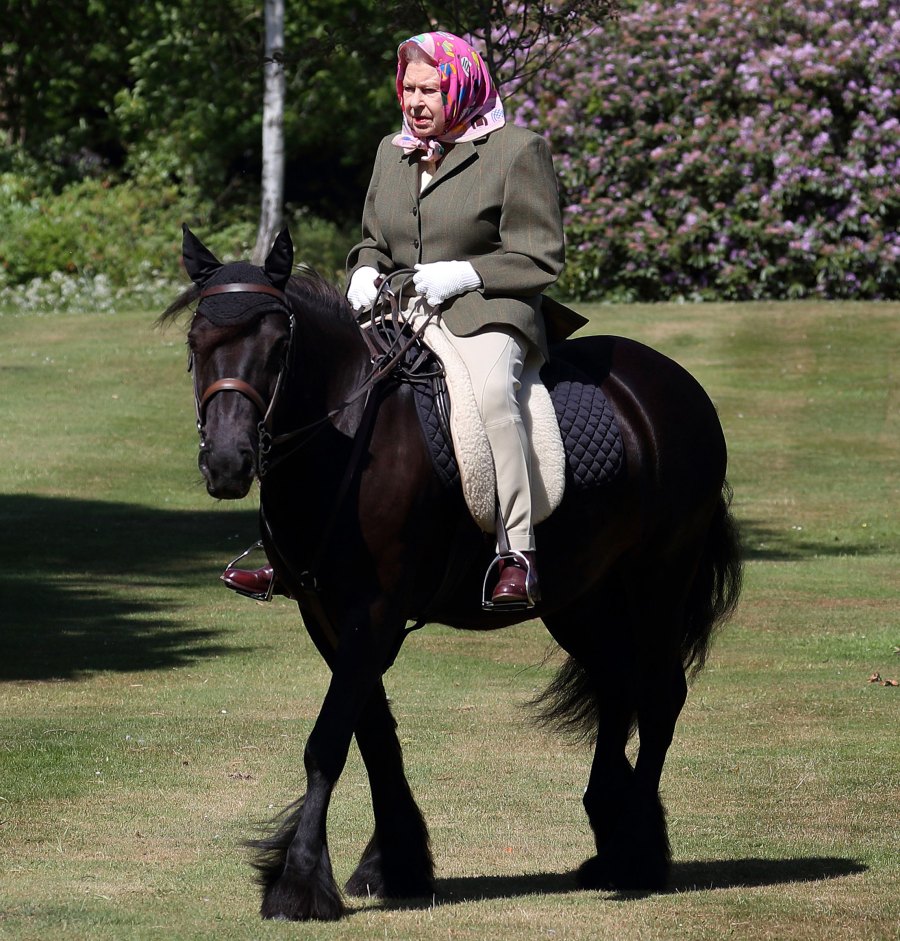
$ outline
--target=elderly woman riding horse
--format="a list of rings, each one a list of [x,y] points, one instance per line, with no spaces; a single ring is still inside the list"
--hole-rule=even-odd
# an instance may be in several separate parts
[[[491,598],[492,605],[533,605],[539,594],[533,515],[531,450],[520,413],[518,392],[524,381],[530,384],[549,355],[541,295],[558,277],[564,264],[564,242],[555,174],[548,144],[538,135],[506,123],[503,105],[481,55],[467,42],[447,32],[431,32],[412,37],[399,46],[396,85],[402,116],[401,132],[382,139],[364,206],[361,241],[350,251],[348,300],[357,311],[371,307],[382,279],[399,269],[415,268],[413,310],[429,305],[439,308],[438,323],[469,372],[493,456],[500,520],[506,531],[508,545]],[[229,586],[258,593],[266,590],[269,572],[245,572],[237,568],[222,576]],[[586,321],[574,314],[553,332],[559,340]]]

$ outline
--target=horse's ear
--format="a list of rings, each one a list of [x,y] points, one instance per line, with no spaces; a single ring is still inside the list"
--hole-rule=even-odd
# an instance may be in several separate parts
[[[182,250],[184,267],[192,281],[201,286],[217,271],[221,268],[222,264],[189,229],[187,225],[183,223],[183,246]]]
[[[275,286],[283,291],[291,274],[293,261],[293,245],[287,226],[278,235],[268,256],[265,261],[264,270],[267,275]]]

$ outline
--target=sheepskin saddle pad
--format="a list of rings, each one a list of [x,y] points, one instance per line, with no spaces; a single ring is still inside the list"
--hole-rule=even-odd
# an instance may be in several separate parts
[[[622,437],[611,408],[601,390],[570,364],[553,360],[541,369],[539,381],[523,385],[519,393],[520,410],[532,449],[532,500],[534,524],[542,522],[559,506],[567,485],[581,491],[610,482],[625,464]],[[474,520],[484,532],[493,533],[496,528],[496,479],[491,450],[466,368],[437,325],[428,324],[422,338],[443,366],[442,375],[433,381],[413,383],[417,411],[437,475],[447,487],[461,486],[466,503]]]

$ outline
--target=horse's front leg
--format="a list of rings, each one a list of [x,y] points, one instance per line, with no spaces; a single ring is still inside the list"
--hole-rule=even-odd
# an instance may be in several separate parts
[[[287,810],[276,833],[267,839],[253,842],[258,854],[254,864],[260,872],[263,896],[260,912],[263,918],[290,920],[337,920],[345,913],[345,907],[333,876],[327,844],[326,823],[327,811],[335,781],[320,771],[313,753],[307,748],[304,755],[307,777],[307,790],[305,796]]]
[[[332,791],[344,767],[353,734],[363,708],[379,684],[382,658],[371,638],[370,624],[344,626],[328,692],[303,754],[308,784],[305,796],[288,810],[272,837],[252,843],[258,853],[256,863],[263,889],[261,913],[264,918],[295,920],[336,920],[345,913],[345,907],[333,876],[327,844],[326,818]]]
[[[349,894],[362,897],[372,896],[390,898],[430,897],[434,890],[434,869],[426,824],[412,794],[404,772],[401,746],[396,733],[396,723],[392,715],[383,686],[380,682],[361,716],[356,731],[357,740],[369,777],[375,821],[375,832],[346,888]]]

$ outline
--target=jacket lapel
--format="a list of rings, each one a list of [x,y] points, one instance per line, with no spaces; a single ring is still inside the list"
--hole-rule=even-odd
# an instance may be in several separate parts
[[[447,179],[453,176],[470,163],[479,158],[474,142],[466,142],[455,145],[442,161],[435,175],[421,195],[425,196]]]
[[[414,203],[418,203],[419,193],[419,178],[417,162],[408,155],[401,153],[399,160],[400,168],[400,174],[408,189],[410,197]]]

